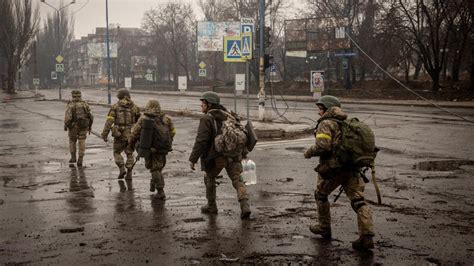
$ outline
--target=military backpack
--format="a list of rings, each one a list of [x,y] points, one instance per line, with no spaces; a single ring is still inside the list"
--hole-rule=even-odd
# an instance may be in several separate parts
[[[338,158],[342,165],[352,167],[372,167],[378,150],[375,145],[375,135],[368,125],[356,118],[350,118],[345,120],[341,120],[332,118],[326,118],[336,122],[340,125],[341,131],[341,139],[339,144],[332,153]]]
[[[154,152],[161,154],[166,154],[172,150],[172,139],[170,129],[168,125],[164,121],[164,115],[159,116],[155,117],[150,117],[145,115],[140,133],[140,137],[138,145],[138,156],[141,157],[147,158]]]
[[[73,105],[73,123],[77,125],[80,129],[87,129],[91,126],[90,124],[91,122],[90,115],[86,108],[85,103],[81,102],[74,102]]]
[[[118,105],[116,113],[116,120],[115,124],[116,124],[120,126],[130,126],[136,121],[133,121],[133,117],[132,110],[130,107],[126,107]]]
[[[213,117],[214,129],[216,133],[216,136],[214,140],[215,150],[225,156],[230,157],[235,157],[241,155],[247,145],[247,134],[246,130],[242,125],[238,119],[231,113],[220,110],[225,114],[226,118],[222,123],[219,131],[217,127],[217,122],[215,118],[210,113],[209,116]]]

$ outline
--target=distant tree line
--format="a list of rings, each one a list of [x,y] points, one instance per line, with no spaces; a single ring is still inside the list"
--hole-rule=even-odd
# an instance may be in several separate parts
[[[282,78],[294,78],[302,70],[287,62],[284,31],[285,19],[295,18],[346,17],[348,21],[347,30],[354,41],[374,60],[385,70],[407,81],[419,79],[421,72],[425,71],[432,82],[432,89],[436,91],[449,81],[455,82],[469,75],[473,91],[474,69],[474,2],[469,0],[332,0],[305,0],[304,5],[296,15],[288,13],[290,7],[287,1],[279,0],[267,1],[265,9],[266,25],[272,27],[271,45],[265,49],[265,53],[273,54],[276,68]],[[152,40],[144,47],[158,58],[159,77],[176,81],[176,76],[185,75],[190,80],[197,80],[197,64],[204,60],[208,66],[208,80],[213,82],[233,80],[232,73],[243,71],[242,66],[224,63],[222,52],[197,52],[197,38],[196,33],[197,21],[195,12],[189,4],[175,1],[170,1],[144,12],[141,28],[150,34]],[[7,62],[8,92],[14,92],[18,69],[24,68],[32,72],[33,42],[37,40],[37,64],[41,66],[35,74],[46,80],[49,74],[54,68],[54,59],[58,50],[66,52],[73,38],[74,17],[66,10],[47,16],[40,31],[38,10],[33,8],[30,0],[0,0],[0,51]],[[253,18],[258,21],[258,0],[199,0],[198,4],[202,11],[205,21],[238,21],[242,18]],[[350,61],[350,76],[353,82],[363,81],[376,75],[385,78],[383,73],[376,68],[369,58],[358,52],[358,56]],[[252,60],[251,67],[253,81],[258,78],[257,60]],[[357,53],[357,48],[353,43],[350,50]],[[340,73],[338,65],[335,72],[337,78]]]

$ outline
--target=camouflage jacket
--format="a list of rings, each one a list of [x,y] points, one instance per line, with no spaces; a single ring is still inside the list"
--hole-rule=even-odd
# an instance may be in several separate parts
[[[317,127],[314,132],[315,140],[315,144],[310,147],[307,152],[311,157],[316,156],[320,156],[320,163],[329,163],[330,168],[335,168],[341,166],[337,158],[333,155],[333,151],[340,141],[341,137],[341,129],[339,124],[331,119],[345,120],[348,116],[338,107],[332,107],[327,110],[321,117],[318,121]]]
[[[201,165],[203,170],[207,169],[206,164],[209,163],[219,155],[215,150],[214,144],[214,140],[218,132],[215,131],[216,126],[219,131],[223,122],[227,117],[223,112],[218,109],[211,109],[202,117],[201,117],[194,145],[191,153],[189,159],[190,162],[195,163],[201,158]],[[224,107],[220,106],[222,110],[227,111]],[[215,120],[217,125],[214,124],[214,118]],[[212,116],[207,114],[211,113],[212,113]]]
[[[149,117],[154,118],[159,116],[163,116],[163,120],[164,124],[168,126],[170,131],[172,141],[176,133],[176,130],[173,123],[171,118],[167,115],[161,112],[145,112],[138,120],[138,122],[132,127],[130,136],[128,140],[130,147],[134,147],[136,142],[139,140],[143,124],[143,120],[147,117]]]
[[[87,117],[88,117],[89,121],[89,130],[91,129],[93,122],[93,116],[91,112],[91,110],[88,104],[80,98],[73,98],[72,100],[67,103],[67,105],[65,113],[64,123],[65,127],[70,128],[72,128],[78,126],[75,120],[77,120],[78,114],[76,114],[80,111],[84,112]]]
[[[111,108],[106,118],[106,121],[102,133],[102,137],[107,137],[111,129],[113,137],[122,137],[125,141],[128,137],[129,131],[135,123],[136,123],[140,116],[140,110],[138,106],[134,104],[134,102],[127,98],[119,100],[116,104],[114,104]],[[127,113],[123,112],[126,111]]]

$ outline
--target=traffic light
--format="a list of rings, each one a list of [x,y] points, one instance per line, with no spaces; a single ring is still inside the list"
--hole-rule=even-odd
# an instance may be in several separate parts
[[[265,46],[263,47],[269,47],[271,44],[271,32],[270,34],[271,28],[267,26],[265,27],[264,36],[264,42]]]
[[[272,65],[273,65],[273,56],[268,54],[264,54],[264,68],[266,69]]]
[[[257,26],[253,37],[255,45],[255,48],[260,48],[260,28]]]

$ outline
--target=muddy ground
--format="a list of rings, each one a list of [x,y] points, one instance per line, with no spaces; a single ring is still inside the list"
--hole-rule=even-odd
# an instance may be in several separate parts
[[[219,215],[201,215],[199,207],[205,203],[202,172],[190,170],[187,161],[199,120],[188,117],[173,117],[178,131],[173,152],[169,156],[164,173],[168,198],[165,202],[154,200],[148,190],[149,174],[140,161],[135,168],[133,182],[117,182],[118,171],[113,162],[112,147],[93,134],[88,136],[84,168],[69,167],[66,132],[62,129],[64,103],[23,99],[0,104],[0,180],[4,181],[0,189],[0,264],[7,264],[242,264],[389,264],[472,264],[474,257],[474,184],[474,150],[472,125],[457,120],[440,118],[436,115],[413,116],[386,111],[373,115],[360,113],[375,130],[381,151],[377,159],[377,175],[383,195],[383,205],[377,205],[372,183],[367,184],[367,199],[374,213],[376,247],[373,252],[361,253],[352,250],[349,243],[357,237],[356,218],[345,195],[332,205],[333,240],[323,240],[309,233],[308,226],[317,220],[314,196],[315,174],[313,170],[317,159],[304,160],[301,152],[313,142],[311,135],[292,140],[261,141],[250,157],[257,163],[258,185],[248,186],[252,211],[251,219],[242,221],[236,195],[225,173],[217,189]],[[96,133],[101,132],[107,108],[94,105],[95,124],[92,130]],[[472,118],[473,110],[463,110]]]

